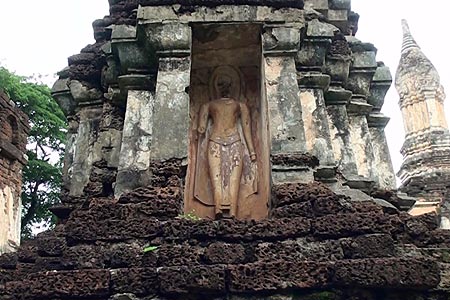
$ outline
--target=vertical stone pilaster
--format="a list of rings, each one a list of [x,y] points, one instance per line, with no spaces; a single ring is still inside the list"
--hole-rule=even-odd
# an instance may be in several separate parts
[[[300,28],[288,27],[266,27],[263,36],[264,60],[264,71],[266,91],[269,112],[271,141],[271,154],[295,152],[306,152],[304,129],[301,108],[299,104],[300,96],[300,91],[297,82],[294,55],[297,51],[300,41]]]
[[[427,88],[429,89],[424,89],[423,93],[425,105],[425,113],[427,113],[429,118],[429,124],[427,124],[429,127],[439,129],[447,129],[448,127],[443,109],[442,110],[443,99],[441,100],[439,96],[438,90],[435,88]]]
[[[70,161],[72,166],[68,166],[67,175],[70,180],[69,195],[75,197],[82,196],[88,183],[92,168],[94,162],[99,160],[100,153],[96,151],[95,146],[98,136],[101,119],[102,106],[100,105],[82,107],[77,114],[79,119],[76,128],[76,133],[72,133],[68,136],[71,142],[66,152],[72,154]]]
[[[69,70],[65,69],[57,74],[61,77],[54,85],[52,89],[52,95],[58,103],[67,117],[69,124],[65,153],[63,173],[63,193],[73,197],[78,197],[84,195],[84,189],[88,183],[93,163],[95,160],[94,156],[99,154],[94,152],[94,145],[97,139],[99,129],[101,120],[102,106],[102,92],[98,89],[87,85],[83,82],[76,80],[69,80]]]
[[[121,123],[122,118],[111,114],[113,95],[108,93],[105,97],[102,89],[97,86],[92,86],[83,81],[69,80],[67,69],[58,73],[60,78],[52,88],[52,95],[56,100],[67,117],[69,123],[62,176],[63,180],[62,201],[72,207],[74,198],[87,195],[94,196],[110,196],[112,192],[112,186],[116,176],[106,174],[105,170],[112,173],[117,169],[119,161],[119,154],[122,140]],[[108,76],[104,74],[105,79],[108,83],[118,85],[116,76]],[[64,214],[58,214],[62,207],[58,206],[53,212],[64,219]],[[113,72],[111,66],[108,71]]]
[[[300,104],[302,108],[302,115],[305,132],[306,144],[306,150],[319,159],[321,167],[316,171],[315,178],[324,181],[335,181],[335,169],[336,165],[334,156],[330,130],[324,94],[329,88],[331,80],[331,76],[324,73],[326,69],[326,57],[334,35],[338,28],[330,24],[322,22],[317,19],[313,19],[307,23],[306,35],[296,56],[297,79],[300,90]]]
[[[327,112],[325,103],[324,90],[327,89],[331,78],[327,75],[321,74],[300,74],[299,76],[300,96],[303,115],[302,114],[305,131],[307,151],[318,158],[322,166],[334,166],[335,162],[334,158]]]
[[[377,167],[377,177],[375,178],[377,187],[382,189],[386,189],[391,190],[396,188],[396,181],[395,174],[392,163],[384,129],[390,119],[380,113],[378,114],[372,113],[367,117],[373,150],[375,164]]]
[[[141,26],[145,40],[146,48],[154,51],[157,64],[157,72],[154,108],[153,117],[153,137],[151,149],[151,160],[159,161],[163,161],[170,158],[179,159],[186,159],[188,151],[188,131],[190,122],[189,115],[189,95],[190,73],[190,54],[192,35],[191,28],[187,23],[179,22],[170,22],[160,23],[160,21],[153,21]]]
[[[371,141],[371,137],[366,117],[365,115],[353,114],[349,116],[350,134],[351,141],[356,159],[358,171],[358,175],[363,177],[374,182],[377,175],[377,171],[375,163],[374,153]]]
[[[334,157],[336,161],[338,170],[346,180],[351,180],[358,174],[355,157],[350,137],[349,120],[346,107],[350,101],[352,96],[352,92],[343,88],[346,84],[348,79],[351,61],[351,51],[347,41],[342,33],[334,32],[331,45],[327,54],[325,64],[325,71],[331,78],[330,88],[325,92],[325,99],[327,107],[327,111],[331,137],[333,148]],[[337,8],[345,7],[345,3],[335,3]]]
[[[62,195],[70,193],[70,188],[72,180],[72,174],[75,151],[75,143],[77,138],[78,124],[77,118],[75,117],[77,105],[78,104],[73,97],[70,90],[69,68],[68,67],[58,73],[59,78],[52,87],[52,96],[56,101],[66,116],[68,121],[68,131],[66,137],[64,160],[62,172]]]
[[[62,171],[62,193],[66,195],[70,193],[73,171],[73,167],[75,155],[75,148],[77,137],[78,127],[78,123],[72,116],[68,118],[68,131],[66,137],[65,149],[64,160]]]
[[[188,133],[190,121],[189,112],[189,97],[188,90],[190,82],[190,57],[175,57],[161,57],[159,61],[159,66],[156,89],[153,120],[154,133],[153,138],[151,159],[158,161],[166,160],[170,158],[181,159],[187,158],[188,146]]]
[[[372,112],[367,117],[374,155],[375,163],[378,169],[376,181],[377,188],[386,189],[396,189],[396,180],[384,129],[389,121],[389,118],[380,113],[382,107],[384,103],[385,96],[392,83],[392,78],[389,68],[379,61],[376,71],[372,80],[368,99],[368,103],[373,106]]]
[[[150,164],[150,151],[152,139],[153,127],[153,117],[154,95],[151,91],[141,90],[128,90],[127,106],[124,125],[118,170],[115,188],[115,196],[119,197],[123,192],[128,191],[141,186],[145,186],[149,184],[151,179]]]
[[[115,25],[112,32],[111,50],[118,61],[109,61],[108,65],[112,72],[105,74],[112,84],[112,101],[122,101],[126,97],[126,109],[116,182],[114,188],[114,197],[119,198],[122,193],[150,184],[151,179],[150,162],[151,145],[153,137],[153,114],[155,99],[155,93],[154,70],[156,58],[154,51],[142,46],[138,36],[136,27],[128,25]],[[123,74],[115,79],[117,73]],[[117,92],[113,89],[118,86]]]
[[[350,99],[352,94],[351,92],[343,89],[331,89],[331,87],[325,96],[327,107],[327,112],[333,149],[334,157],[337,163],[338,169],[344,176],[347,180],[354,176],[358,175],[355,154],[354,154],[350,136],[349,119],[347,112],[346,106]]]
[[[387,92],[391,86],[392,82],[392,78],[391,73],[389,67],[385,66],[383,62],[378,62],[377,64],[378,66],[372,79],[369,96],[367,102],[374,107],[373,108],[372,112],[377,113],[381,111]]]
[[[270,150],[272,158],[272,179],[274,184],[286,182],[312,181],[314,177],[308,167],[297,163],[286,164],[282,157],[287,156],[294,157],[307,152],[305,132],[300,101],[300,90],[298,86],[296,72],[295,56],[300,46],[300,25],[265,25],[263,35],[263,67],[265,86],[265,92],[269,114]]]
[[[372,79],[377,69],[376,54],[376,49],[370,44],[364,43],[352,37],[347,37],[353,53],[353,59],[347,83],[346,88],[352,91],[352,98],[347,106],[347,110],[349,114],[350,137],[357,164],[358,171],[358,175],[363,177],[373,183],[377,182],[378,171],[373,148],[372,141],[367,120],[367,115],[373,110],[373,106],[367,103],[368,95],[369,97]]]
[[[70,91],[70,95],[77,106],[73,113],[73,117],[69,118],[73,127],[69,133],[69,138],[72,142],[67,150],[73,156],[70,160],[71,164],[67,169],[67,175],[70,179],[69,196],[78,197],[84,195],[84,189],[88,184],[93,162],[98,160],[99,153],[95,152],[94,148],[98,135],[102,115],[103,99],[102,101],[103,93],[98,88],[92,87],[83,82],[76,80],[70,80],[67,85]],[[56,95],[57,99],[61,99]]]

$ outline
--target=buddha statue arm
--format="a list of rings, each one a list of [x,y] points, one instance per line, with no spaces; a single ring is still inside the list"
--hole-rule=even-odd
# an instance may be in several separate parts
[[[198,125],[197,129],[198,133],[203,134],[206,132],[206,129],[208,121],[209,111],[209,107],[208,103],[202,105],[199,114],[199,118]]]
[[[247,105],[243,103],[240,103],[241,119],[243,131],[244,138],[245,138],[250,155],[252,161],[256,161],[256,154],[253,143],[251,132],[251,123],[250,114]]]

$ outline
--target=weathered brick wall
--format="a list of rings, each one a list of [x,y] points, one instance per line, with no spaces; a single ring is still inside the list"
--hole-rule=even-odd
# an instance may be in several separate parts
[[[18,109],[5,93],[0,91],[0,253],[7,252],[13,250],[15,245],[20,244],[20,233],[21,203],[20,199],[22,180],[22,168],[26,162],[25,153],[26,149],[27,135],[29,131],[28,119],[26,115]]]
[[[117,203],[113,198],[94,198],[88,207],[77,209],[52,231],[41,234],[35,239],[21,246],[21,250],[0,257],[0,300],[31,299],[142,299],[288,299],[311,300],[316,299],[355,300],[448,299],[449,278],[448,271],[449,232],[437,229],[436,216],[428,215],[413,217],[397,211],[387,210],[371,202],[355,202],[337,195],[320,183],[305,184],[285,184],[277,186],[274,191],[274,217],[262,221],[216,220],[197,219],[193,216],[181,215],[181,194],[172,188],[142,188],[122,196]],[[143,251],[149,245],[154,246],[152,251]]]

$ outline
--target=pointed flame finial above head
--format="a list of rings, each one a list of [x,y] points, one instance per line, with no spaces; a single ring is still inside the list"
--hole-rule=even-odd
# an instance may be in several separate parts
[[[402,53],[403,53],[413,48],[420,48],[412,36],[407,22],[405,19],[402,19],[403,36]]]

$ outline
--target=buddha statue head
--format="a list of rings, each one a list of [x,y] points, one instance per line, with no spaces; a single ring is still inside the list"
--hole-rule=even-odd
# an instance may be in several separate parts
[[[230,66],[220,66],[215,68],[211,77],[210,84],[210,98],[211,100],[223,98],[232,98],[239,101],[241,97],[241,93],[242,87],[241,78],[239,70],[234,67]]]
[[[216,95],[218,95],[220,99],[221,98],[228,98],[232,97],[232,78],[226,74],[218,74],[215,81],[215,85]]]

